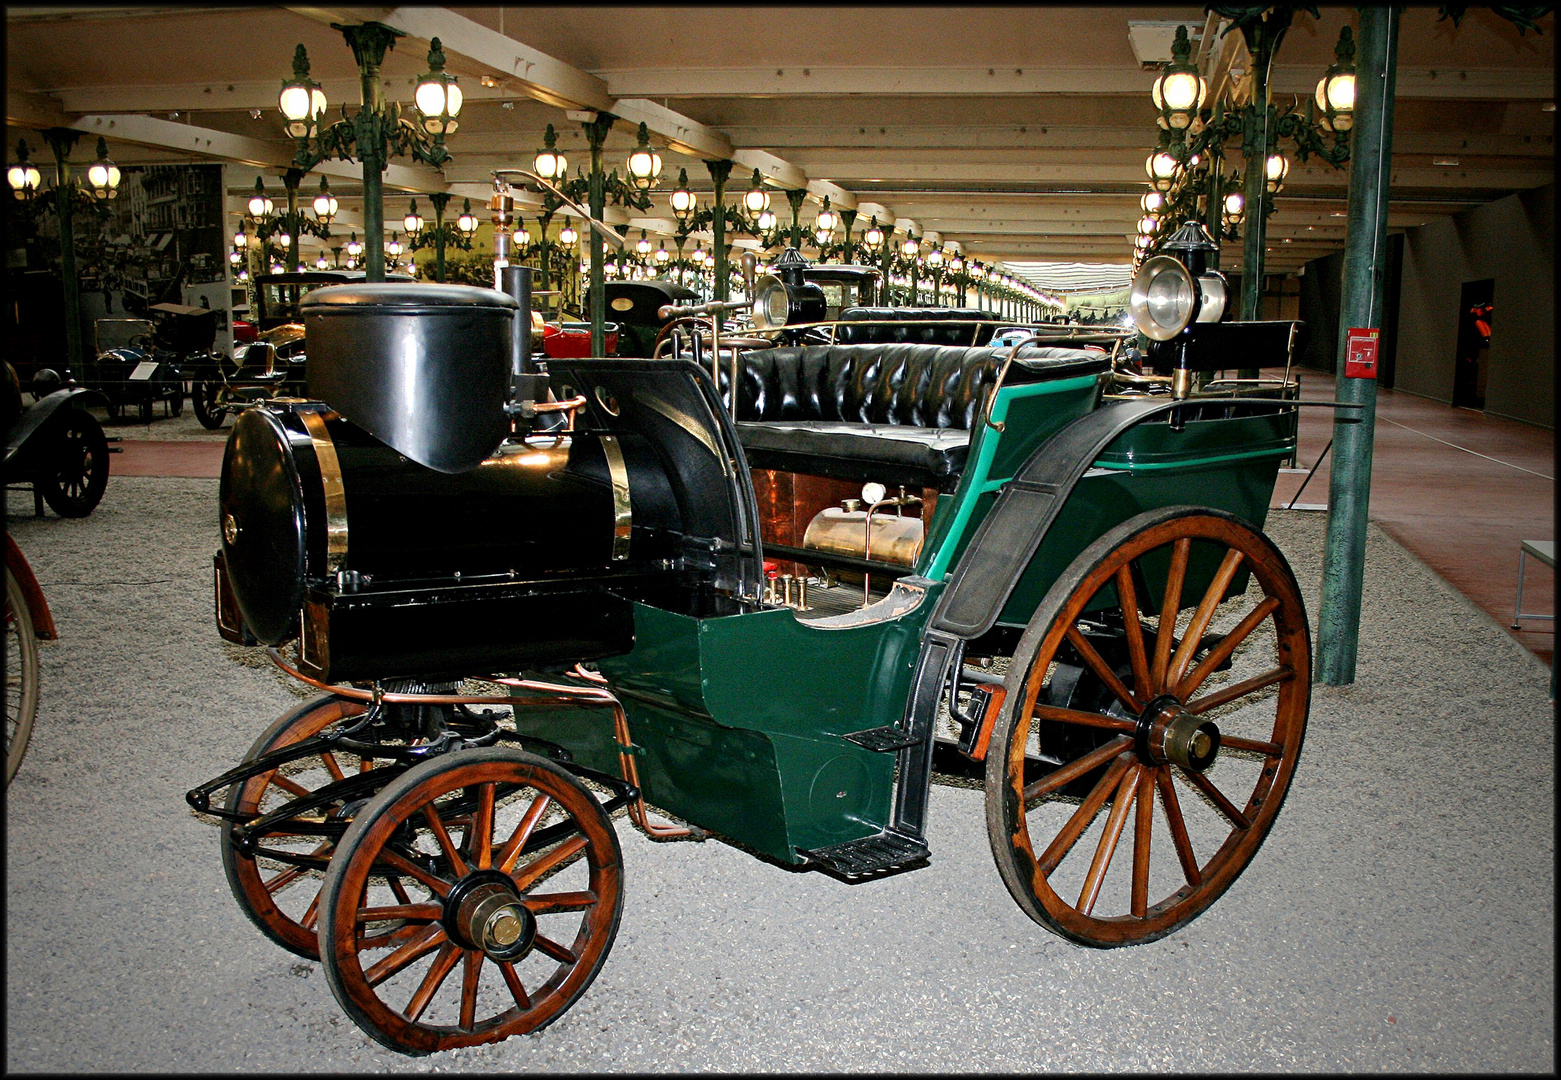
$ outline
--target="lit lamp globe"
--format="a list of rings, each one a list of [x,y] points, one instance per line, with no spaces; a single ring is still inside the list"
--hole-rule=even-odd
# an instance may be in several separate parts
[[[425,225],[425,221],[417,212],[415,200],[411,204],[408,212],[403,219],[403,225],[410,238],[417,238],[421,233]]]
[[[935,247],[926,255],[926,262],[928,266],[936,268],[944,264],[944,256],[941,249]]]
[[[328,262],[322,253],[316,260],[315,264],[318,270],[324,270],[328,268]]]
[[[652,247],[648,239],[646,232],[642,229],[642,236],[636,245],[636,252],[641,256],[648,256],[652,251]]]
[[[1347,25],[1342,28],[1336,50],[1336,62],[1328,68],[1316,87],[1315,100],[1322,117],[1321,124],[1327,129],[1342,132],[1352,128],[1355,97],[1355,76],[1353,60],[1355,50],[1351,28]]]
[[[279,95],[279,108],[283,115],[288,134],[296,139],[308,138],[315,133],[318,119],[327,109],[327,99],[320,86],[309,78],[310,67],[305,47],[301,43],[296,47],[293,63],[294,78],[283,82]]]
[[[743,196],[743,208],[749,216],[756,217],[769,209],[770,203],[770,195],[764,188],[759,170],[755,169],[753,175],[751,187]]]
[[[948,262],[948,268],[951,273],[958,274],[964,270],[965,265],[963,260],[957,254]]]
[[[233,245],[235,249],[242,249],[247,247],[248,240],[247,236],[244,232],[240,231],[234,234],[233,239]]]
[[[638,190],[643,191],[649,190],[661,172],[662,164],[661,157],[649,146],[647,125],[642,121],[638,130],[638,144],[627,159],[626,166],[631,184]]]
[[[868,247],[874,249],[880,249],[885,239],[884,231],[878,226],[874,217],[868,229],[864,232],[863,243]]]
[[[1198,72],[1196,67],[1186,62],[1185,52],[1180,63],[1173,60],[1152,86],[1151,93],[1153,101],[1166,125],[1173,129],[1188,128],[1207,96],[1207,83]]]
[[[290,234],[283,232],[277,238],[277,243],[285,249],[290,247],[291,243],[291,238]]]
[[[816,229],[821,232],[832,234],[834,230],[839,224],[840,218],[836,212],[829,208],[827,203],[817,216],[816,223]]]
[[[518,220],[516,226],[512,233],[512,240],[515,247],[521,249],[528,247],[531,242],[531,236],[528,230],[522,222]]]
[[[433,37],[427,57],[429,71],[420,77],[414,93],[414,102],[421,117],[424,130],[430,134],[440,136],[453,133],[458,127],[457,117],[463,103],[463,95],[456,77],[444,71],[445,57],[438,37]]]
[[[1270,194],[1274,194],[1281,190],[1285,179],[1290,169],[1290,162],[1281,154],[1276,153],[1268,156],[1265,166],[1266,189]]]
[[[1223,201],[1224,214],[1229,224],[1234,225],[1240,223],[1244,216],[1244,195],[1240,192],[1233,192],[1226,195]]]
[[[567,219],[559,234],[559,242],[566,247],[574,245],[578,239],[578,233]]]
[[[250,197],[247,204],[249,215],[253,218],[269,217],[273,212],[274,204],[264,193],[262,178],[257,177],[255,188],[255,194]]]
[[[903,243],[901,247],[902,254],[907,258],[915,257],[919,251],[919,242],[913,238],[907,238]]]
[[[236,250],[231,252],[229,258],[230,264],[236,266],[241,265],[243,261],[243,255],[238,251]]]
[[[1157,190],[1153,190],[1146,193],[1141,199],[1141,207],[1146,214],[1156,214],[1165,204],[1165,196]]]
[[[563,177],[567,170],[567,158],[556,150],[556,132],[552,124],[548,124],[544,135],[544,147],[536,153],[533,163],[535,173],[545,180],[551,181]]]
[[[665,247],[664,241],[662,242],[656,251],[654,257],[656,263],[663,265],[670,261],[670,254]]]
[[[470,199],[464,199],[463,204],[463,212],[456,220],[456,227],[464,237],[469,238],[473,236],[477,230],[479,225],[478,219],[471,211]]]
[[[697,204],[695,195],[688,187],[686,170],[680,170],[678,185],[669,198],[671,208],[680,222],[685,222],[694,215]]]
[[[350,259],[356,259],[362,252],[362,244],[356,238],[355,232],[353,232],[345,248]]]
[[[1146,171],[1151,182],[1157,191],[1165,192],[1172,188],[1179,164],[1174,156],[1166,150],[1156,150],[1146,160]]]
[[[776,225],[776,215],[771,211],[766,209],[759,214],[756,223],[758,229],[761,232],[767,233],[773,231]]]
[[[1158,219],[1151,215],[1145,215],[1139,219],[1137,226],[1137,230],[1139,234],[1147,236],[1152,236],[1158,228]]]
[[[8,168],[7,181],[15,197],[19,199],[29,198],[40,187],[42,180],[40,171],[27,158],[25,142],[18,142],[18,163]]]
[[[403,247],[398,238],[398,234],[393,233],[392,238],[385,246],[385,250],[387,254],[393,257],[397,257],[402,253]]]
[[[321,182],[321,189],[313,201],[313,208],[317,219],[320,223],[328,225],[334,217],[339,208],[339,202],[329,190],[326,178],[322,175]]]

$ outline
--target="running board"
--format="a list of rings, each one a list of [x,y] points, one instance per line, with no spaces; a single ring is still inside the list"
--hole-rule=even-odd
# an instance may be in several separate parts
[[[854,732],[841,737],[845,740],[875,752],[895,752],[913,746],[924,740],[905,732],[897,726],[891,725]]]
[[[878,834],[818,849],[798,850],[800,855],[843,878],[860,878],[902,869],[926,862],[931,856],[924,840],[889,828]]]

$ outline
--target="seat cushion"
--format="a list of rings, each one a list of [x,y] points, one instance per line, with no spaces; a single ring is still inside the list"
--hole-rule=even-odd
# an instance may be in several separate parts
[[[738,422],[736,426],[751,467],[917,487],[933,487],[945,492],[953,492],[966,461],[971,434],[963,429],[851,422],[794,420],[788,421]]]

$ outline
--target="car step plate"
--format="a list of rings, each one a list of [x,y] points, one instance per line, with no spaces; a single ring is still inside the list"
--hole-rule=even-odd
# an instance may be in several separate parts
[[[915,745],[919,740],[894,726],[885,726],[855,732],[841,736],[846,740],[870,750],[880,752],[894,752]]]
[[[798,851],[801,855],[844,877],[855,878],[898,869],[926,861],[929,857],[929,850],[924,840],[889,829],[878,834],[818,849]]]

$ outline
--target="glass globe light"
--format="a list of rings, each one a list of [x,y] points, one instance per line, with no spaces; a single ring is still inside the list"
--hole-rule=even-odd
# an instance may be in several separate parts
[[[242,283],[248,282],[249,276],[247,270],[240,270],[237,276],[236,280]]]
[[[878,226],[874,217],[870,226],[863,235],[863,244],[872,249],[880,249],[885,239],[884,231]]]
[[[531,242],[531,237],[529,232],[522,222],[517,219],[517,224],[512,233],[512,240],[516,248],[522,249],[529,246]]]
[[[901,252],[907,259],[916,256],[919,251],[919,244],[916,239],[908,237],[903,243],[901,247]]]
[[[29,199],[40,187],[42,180],[40,171],[28,159],[28,153],[25,141],[19,141],[17,147],[18,162],[7,170],[7,181],[15,197],[19,199]]]
[[[248,236],[242,231],[234,233],[233,240],[233,246],[237,249],[242,249],[247,247],[248,241]]]
[[[1146,214],[1155,214],[1165,205],[1165,195],[1158,191],[1150,190],[1141,199],[1141,207]]]
[[[1238,224],[1244,215],[1244,194],[1238,191],[1225,195],[1223,202],[1223,207],[1225,215],[1231,224]]]
[[[307,138],[315,133],[319,117],[326,111],[327,102],[321,86],[309,78],[310,67],[305,47],[301,43],[296,47],[293,62],[293,78],[283,82],[279,97],[279,108],[284,117],[288,134],[297,139]]]
[[[926,256],[926,263],[932,267],[938,267],[944,264],[944,255],[940,248],[934,247]]]
[[[575,244],[579,234],[567,219],[559,234],[559,242],[567,247]]]
[[[662,165],[661,158],[651,147],[648,140],[648,129],[645,123],[641,121],[638,131],[638,143],[628,156],[626,167],[631,185],[638,190],[645,191],[651,187],[660,173]]]
[[[414,103],[421,116],[423,129],[428,133],[436,136],[452,134],[458,127],[457,117],[463,102],[463,95],[456,77],[444,71],[445,58],[439,37],[433,37],[427,57],[430,70],[420,77],[414,93]]]
[[[766,209],[760,213],[757,219],[756,225],[759,231],[764,233],[768,233],[774,230],[777,221],[776,216],[772,211]]]
[[[320,192],[313,201],[313,207],[317,220],[322,224],[329,224],[339,209],[339,202],[329,190],[327,179],[322,175]]]
[[[815,229],[831,234],[839,224],[840,220],[839,214],[829,208],[826,197],[826,203],[817,216]]]
[[[1342,28],[1336,50],[1336,62],[1329,67],[1317,85],[1315,96],[1317,106],[1323,115],[1322,126],[1340,132],[1347,131],[1352,127],[1355,98],[1355,76],[1353,60],[1355,49],[1351,27],[1347,25]]]
[[[264,194],[263,181],[262,177],[257,177],[254,194],[248,199],[247,207],[250,217],[257,219],[270,216],[274,208],[272,201]]]
[[[1159,222],[1157,218],[1151,215],[1145,215],[1139,219],[1137,226],[1137,230],[1140,235],[1151,236],[1157,230]]]
[[[1281,154],[1276,153],[1268,156],[1265,165],[1266,186],[1269,193],[1276,193],[1282,188],[1284,180],[1290,169],[1290,162]]]
[[[697,203],[695,195],[688,187],[686,169],[680,169],[680,173],[677,187],[671,194],[669,199],[672,210],[680,222],[685,222],[696,213]]]
[[[1172,186],[1180,165],[1174,156],[1164,149],[1153,151],[1146,160],[1146,171],[1155,188],[1162,192],[1168,191]]]
[[[403,225],[410,238],[417,238],[424,229],[425,221],[417,212],[415,199],[410,204],[408,213],[403,217]]]
[[[285,232],[280,234],[277,239],[277,243],[284,249],[289,248],[291,244],[291,235]]]
[[[456,226],[463,236],[469,238],[473,236],[478,228],[479,222],[476,216],[472,214],[469,197],[463,201],[463,213],[457,218]]]
[[[355,259],[362,253],[362,245],[356,238],[355,232],[353,232],[346,247],[349,259]]]
[[[323,270],[327,269],[329,265],[328,260],[321,254],[316,260],[315,264],[318,269]]]
[[[552,124],[548,124],[544,135],[544,147],[537,152],[534,158],[534,171],[545,180],[554,180],[563,177],[567,171],[567,158],[556,150],[556,132]]]
[[[654,256],[655,260],[658,264],[666,264],[670,259],[670,253],[666,250],[664,240],[656,251]]]
[[[385,246],[386,253],[393,257],[397,257],[401,254],[403,249],[397,234],[393,232],[392,238]]]
[[[229,258],[230,264],[236,266],[240,265],[244,262],[243,255],[237,250],[231,252]]]
[[[648,255],[652,252],[652,247],[648,239],[647,231],[642,230],[642,235],[640,239],[636,244],[636,252],[642,256]]]
[[[769,209],[770,203],[770,196],[763,186],[759,170],[755,169],[753,175],[751,188],[743,195],[743,208],[751,216],[755,217]]]

